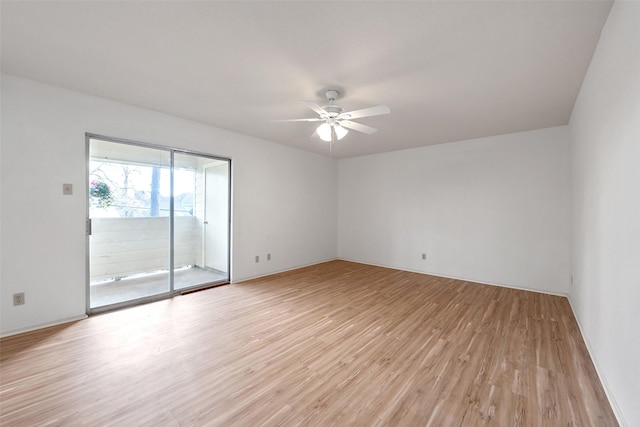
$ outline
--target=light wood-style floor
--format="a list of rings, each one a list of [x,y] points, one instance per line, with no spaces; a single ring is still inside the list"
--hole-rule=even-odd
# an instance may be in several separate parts
[[[617,426],[591,362],[566,298],[460,281],[340,261],[334,261],[243,283],[225,286],[0,340],[0,425],[15,426],[53,425],[185,426],[189,425],[252,426],[338,425],[449,426]]]

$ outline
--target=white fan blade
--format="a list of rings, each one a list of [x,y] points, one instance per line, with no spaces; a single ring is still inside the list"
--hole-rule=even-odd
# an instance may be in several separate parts
[[[318,114],[322,116],[322,115],[326,115],[326,111],[321,107],[317,104],[311,101],[300,101],[309,108],[314,111]]]
[[[323,119],[319,118],[305,118],[303,119],[293,119],[273,120],[270,121],[274,122],[310,122],[323,121]]]
[[[360,132],[367,134],[372,134],[378,131],[376,130],[378,129],[358,123],[347,120],[340,120],[339,123],[341,126]]]
[[[378,115],[389,114],[391,111],[388,106],[383,105],[379,106],[362,109],[348,112],[344,112],[339,115],[337,119],[352,119],[373,116]]]

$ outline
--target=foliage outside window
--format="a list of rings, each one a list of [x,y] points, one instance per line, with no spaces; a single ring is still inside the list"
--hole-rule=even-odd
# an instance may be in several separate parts
[[[90,163],[91,191],[92,207],[101,208],[99,212],[94,213],[100,217],[124,218],[141,217],[169,217],[170,203],[170,169],[165,166],[149,165],[115,161],[107,161],[92,159]],[[174,211],[176,216],[194,216],[195,182],[196,175],[194,170],[176,169],[174,175],[175,196],[174,201]],[[96,185],[96,194],[106,187],[112,196],[108,203],[98,204],[98,198],[94,204],[94,182],[103,184],[99,190]]]
[[[97,207],[102,208],[106,208],[110,207],[113,203],[114,197],[108,184],[104,182],[97,180],[91,180],[90,187],[91,205]]]

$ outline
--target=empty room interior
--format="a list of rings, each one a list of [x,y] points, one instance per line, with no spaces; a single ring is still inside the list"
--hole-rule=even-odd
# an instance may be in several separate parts
[[[639,426],[640,418],[640,16],[639,1],[158,1],[1,1],[0,263],[0,425],[243,426],[271,425],[436,426]]]

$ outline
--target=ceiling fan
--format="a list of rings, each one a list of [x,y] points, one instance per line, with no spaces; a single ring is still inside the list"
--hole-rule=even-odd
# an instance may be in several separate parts
[[[273,120],[277,122],[323,122],[318,127],[312,136],[318,135],[323,141],[334,143],[337,140],[341,139],[347,134],[349,129],[367,134],[374,134],[378,129],[355,122],[351,120],[366,117],[387,114],[391,112],[390,108],[384,105],[357,110],[345,112],[343,108],[334,104],[335,100],[339,97],[340,93],[334,89],[329,89],[324,93],[330,105],[321,106],[311,101],[303,101],[301,102],[316,113],[321,117],[315,118],[294,119],[282,120]]]

